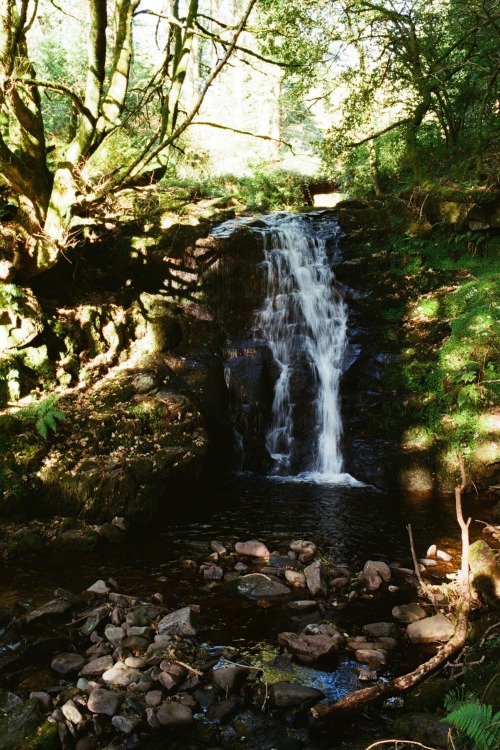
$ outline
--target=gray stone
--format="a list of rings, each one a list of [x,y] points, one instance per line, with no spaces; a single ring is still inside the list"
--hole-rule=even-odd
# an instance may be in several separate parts
[[[145,669],[147,665],[145,660],[143,658],[135,656],[129,656],[124,660],[127,667],[130,667],[136,669]]]
[[[43,711],[47,713],[53,710],[53,701],[50,695],[43,691],[34,691],[30,693],[30,699],[37,699]]]
[[[380,622],[376,623],[371,623],[364,626],[363,631],[366,635],[373,638],[388,637],[397,638],[399,634],[398,628],[394,623],[386,622]]]
[[[101,675],[104,682],[125,687],[137,682],[140,680],[142,673],[138,670],[126,666],[124,662],[119,661]]]
[[[238,592],[244,596],[251,599],[278,599],[290,596],[290,591],[288,587],[262,574],[257,573],[253,573],[244,576],[239,579],[237,586]]]
[[[158,634],[163,635],[177,635],[187,637],[196,635],[196,631],[191,623],[191,610],[188,606],[167,615],[160,620],[157,627]]]
[[[113,716],[111,721],[114,727],[119,731],[127,735],[132,733],[140,724],[142,720],[140,716],[134,715],[122,715],[118,714]]]
[[[109,655],[105,655],[89,662],[82,668],[79,674],[82,677],[97,676],[101,675],[113,666],[113,658]]]
[[[104,606],[100,606],[95,609],[90,613],[80,631],[84,635],[89,635],[95,631],[98,626],[109,616],[109,611],[108,607]]]
[[[241,666],[228,665],[213,670],[212,677],[213,686],[225,694],[239,691],[242,686],[249,676],[250,670]]]
[[[69,674],[73,672],[79,672],[85,664],[85,660],[83,656],[75,653],[61,653],[54,657],[51,662],[51,668],[56,672],[63,675]]]
[[[64,716],[69,722],[78,726],[82,722],[83,718],[81,713],[75,704],[73,700],[69,700],[61,706],[61,710]]]
[[[312,558],[317,551],[317,547],[313,542],[305,540],[299,539],[297,540],[293,540],[290,544],[290,549],[298,555],[305,555]]]
[[[391,572],[389,566],[383,562],[379,561],[373,561],[369,560],[365,564],[363,569],[362,576],[365,580],[367,588],[372,591],[378,589],[382,582],[387,582],[391,580]]]
[[[107,595],[111,591],[110,587],[101,579],[96,581],[96,582],[86,589],[87,593],[100,596],[101,595]]]
[[[117,713],[121,700],[121,696],[117,693],[113,691],[104,689],[96,689],[91,692],[89,696],[87,706],[90,712],[109,716],[113,716]]]
[[[237,542],[235,545],[235,550],[237,554],[253,557],[266,559],[270,557],[269,549],[261,542],[257,540],[250,540],[243,542]]]
[[[208,710],[206,716],[209,721],[219,723],[223,723],[233,717],[237,713],[239,706],[238,701],[234,698],[229,698],[212,705]]]
[[[25,620],[26,624],[30,624],[36,621],[50,620],[66,614],[71,608],[70,603],[62,599],[55,599],[50,601],[38,608],[25,614]]]
[[[278,642],[288,650],[295,655],[298,660],[304,663],[312,663],[322,658],[335,656],[338,652],[339,646],[337,639],[325,634],[311,635],[298,635],[294,633],[286,632],[278,634]]]
[[[116,626],[111,624],[105,626],[104,634],[108,641],[115,647],[119,646],[125,638],[127,634],[124,629],[120,626]]]
[[[295,610],[304,612],[311,611],[317,608],[318,604],[315,600],[297,600],[289,603],[289,607]]]
[[[426,614],[425,610],[417,603],[411,603],[397,606],[392,609],[392,614],[395,619],[405,623],[411,623],[416,622],[425,618]]]
[[[12,708],[4,717],[0,718],[0,750],[16,750],[25,746],[25,739],[32,735],[43,721],[43,715],[39,704],[36,699],[31,699],[23,703]]]
[[[301,571],[295,570],[286,569],[284,574],[287,582],[293,585],[302,587],[306,585],[306,576]]]
[[[448,618],[442,614],[438,614],[409,624],[406,631],[409,638],[412,643],[419,643],[423,644],[428,643],[446,642],[453,636],[455,628]]]
[[[274,705],[280,708],[286,708],[284,709],[306,707],[319,702],[326,696],[321,690],[311,687],[294,684],[284,681],[273,684],[271,688],[271,695]]]
[[[216,540],[213,540],[210,545],[213,552],[217,553],[219,556],[223,556],[227,554],[227,551],[225,546],[220,542]]]
[[[307,586],[312,596],[319,596],[324,597],[327,592],[327,588],[322,576],[322,570],[320,561],[315,561],[305,568],[304,571]]]
[[[159,723],[164,726],[178,726],[190,724],[193,720],[193,716],[191,708],[180,703],[176,702],[164,702],[158,709],[156,713],[156,717]]]
[[[0,692],[0,711],[5,712],[9,712],[14,708],[23,704],[23,700],[15,694],[10,692]]]
[[[148,706],[159,706],[162,701],[162,690],[149,690],[145,695],[145,701]]]
[[[354,651],[357,661],[367,665],[372,669],[378,669],[386,664],[386,656],[384,652],[379,649],[371,649],[365,648]]]
[[[394,720],[393,729],[395,736],[436,748],[448,748],[448,743],[449,727],[438,718],[427,713],[409,714],[406,713]]]

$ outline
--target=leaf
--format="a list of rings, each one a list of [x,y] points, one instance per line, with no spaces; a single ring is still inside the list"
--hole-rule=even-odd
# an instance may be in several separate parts
[[[493,711],[492,706],[478,703],[470,702],[460,705],[451,712],[443,721],[451,724],[461,731],[473,742],[474,746],[478,750],[496,750],[500,745],[500,711],[493,715]]]

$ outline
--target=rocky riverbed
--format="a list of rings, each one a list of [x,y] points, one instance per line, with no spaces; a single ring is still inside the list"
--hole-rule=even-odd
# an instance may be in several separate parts
[[[243,540],[230,545],[216,539],[197,559],[185,557],[183,566],[215,600],[223,592],[260,610],[275,609],[281,626],[277,637],[254,649],[210,642],[210,612],[188,601],[173,609],[165,606],[161,591],[145,599],[121,591],[117,580],[97,580],[80,594],[57,588],[51,600],[33,609],[19,603],[2,612],[2,646],[0,650],[0,701],[4,716],[0,723],[0,748],[56,748],[86,750],[149,748],[232,748],[289,750],[325,746],[325,738],[309,717],[308,708],[387,677],[425,659],[427,651],[451,638],[454,628],[449,612],[457,561],[433,545],[419,563],[422,571],[436,571],[449,582],[447,587],[432,586],[438,611],[418,599],[414,571],[396,562],[369,559],[359,571],[335,564],[312,541],[296,539],[272,551],[261,540]],[[429,737],[436,748],[447,735],[430,721]],[[386,733],[390,730],[381,722],[371,724],[370,732]],[[348,736],[337,727],[335,743]],[[124,533],[116,520],[117,533]],[[380,612],[389,614],[381,621]]]

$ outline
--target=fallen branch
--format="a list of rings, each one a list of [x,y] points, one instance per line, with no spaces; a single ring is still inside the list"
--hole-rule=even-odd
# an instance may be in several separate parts
[[[424,594],[429,598],[433,605],[437,613],[438,609],[438,605],[434,594],[422,577],[419,563],[417,558],[411,523],[406,526],[409,537],[411,553],[414,566],[415,573],[421,589]]]
[[[466,483],[464,463],[460,452],[458,457],[462,483],[455,488],[456,512],[457,520],[461,530],[462,544],[462,561],[460,577],[460,584],[461,602],[457,615],[457,621],[454,634],[450,640],[430,659],[411,672],[388,681],[368,687],[347,695],[335,702],[315,705],[311,710],[311,714],[314,719],[320,720],[339,713],[361,709],[379,699],[388,697],[404,691],[418,684],[431,673],[448,661],[451,656],[464,646],[467,634],[471,601],[471,595],[469,581],[469,527],[471,519],[465,522],[462,513],[461,498]]]
[[[396,739],[392,739],[390,740],[381,740],[371,744],[364,750],[371,750],[382,745],[393,744],[397,749],[398,745],[409,745],[418,747],[424,750],[434,750],[436,749],[416,741]]]

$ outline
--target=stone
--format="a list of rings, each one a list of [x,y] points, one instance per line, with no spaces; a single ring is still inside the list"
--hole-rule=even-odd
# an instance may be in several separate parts
[[[363,626],[363,632],[368,636],[373,638],[388,637],[397,638],[399,634],[398,628],[394,623],[386,622],[380,622],[376,623],[371,623]]]
[[[124,662],[119,661],[101,675],[104,682],[126,687],[139,681],[142,673],[138,670],[126,666]]]
[[[96,581],[96,582],[86,589],[87,593],[99,596],[109,594],[111,588],[101,579]]]
[[[161,672],[158,676],[157,681],[168,691],[172,690],[177,684],[177,680],[170,674],[166,672]]]
[[[318,604],[315,600],[297,600],[289,603],[288,606],[292,609],[303,612],[311,611],[317,608]]]
[[[260,573],[254,573],[243,576],[239,579],[237,585],[237,592],[248,598],[257,600],[276,599],[284,598],[290,596],[290,591],[288,587]]]
[[[209,722],[223,723],[227,721],[237,713],[239,706],[238,701],[234,698],[229,698],[212,705],[208,710],[206,716]]]
[[[268,563],[269,567],[279,569],[285,571],[289,571],[293,570],[298,571],[300,568],[300,564],[296,560],[292,560],[287,556],[282,556],[276,553],[272,553],[269,558]]]
[[[161,704],[156,713],[156,717],[159,723],[164,726],[178,726],[191,724],[193,720],[193,716],[191,708],[180,703],[171,701],[173,702],[165,702]]]
[[[473,585],[484,597],[488,601],[500,598],[500,567],[497,562],[494,552],[484,540],[479,540],[470,545],[469,550],[469,561]]]
[[[60,617],[68,613],[71,608],[70,603],[62,599],[54,599],[36,609],[26,613],[24,620],[26,624],[30,624],[36,621],[41,621],[50,620],[54,618]]]
[[[117,626],[110,624],[105,626],[104,634],[108,641],[115,647],[120,645],[127,635],[125,631],[121,626]]]
[[[149,690],[145,695],[145,701],[148,706],[159,706],[162,701],[162,690]]]
[[[350,581],[347,577],[340,576],[330,581],[330,588],[336,591],[340,591],[348,586]]]
[[[218,581],[222,580],[224,573],[223,569],[221,567],[214,565],[210,565],[208,566],[203,566],[203,574],[204,580],[214,581]]]
[[[313,557],[317,550],[316,546],[313,542],[300,539],[292,540],[290,544],[290,550],[299,556],[304,555],[307,557]]]
[[[0,750],[16,750],[19,748],[26,747],[25,740],[33,734],[44,719],[38,700],[34,699],[30,699],[14,707],[4,716],[0,718]]]
[[[143,658],[135,656],[128,656],[124,661],[126,666],[131,668],[138,669],[145,669],[147,665],[145,660]]]
[[[237,542],[235,545],[235,552],[241,555],[266,559],[270,557],[269,549],[261,542],[257,540],[250,540],[243,542]]]
[[[395,606],[392,610],[392,614],[394,618],[401,622],[410,623],[416,622],[425,618],[426,614],[425,610],[417,603],[411,603]]]
[[[322,658],[336,656],[339,648],[336,639],[324,634],[312,635],[300,635],[288,632],[283,632],[278,635],[278,642],[295,656],[301,663],[312,663]]]
[[[213,670],[212,675],[212,680],[213,686],[225,694],[239,691],[249,675],[250,671],[247,667],[228,665]]]
[[[436,557],[437,551],[437,547],[435,544],[431,544],[427,550],[425,557],[428,558],[432,558]]]
[[[387,661],[385,653],[379,649],[369,649],[368,648],[356,650],[355,653],[356,658],[360,663],[367,664],[372,669],[378,669],[386,664]]]
[[[306,584],[306,576],[301,571],[286,569],[285,572],[285,578],[287,582],[295,586],[299,586],[304,587]]]
[[[406,713],[395,719],[392,730],[395,736],[402,739],[411,740],[435,748],[448,748],[448,744],[449,726],[445,724],[438,718],[426,713]]]
[[[437,560],[438,559],[442,561],[447,562],[451,561],[452,557],[451,555],[442,550],[438,549],[436,553]]]
[[[109,615],[109,611],[108,607],[104,606],[100,606],[92,611],[87,618],[83,626],[81,627],[80,632],[84,635],[90,635],[101,624],[103,620],[107,619]]]
[[[15,694],[10,692],[0,692],[0,711],[6,713],[10,711],[14,708],[23,704],[23,700]]]
[[[422,644],[429,643],[446,642],[453,636],[455,628],[448,618],[442,614],[438,614],[409,624],[406,632],[411,642]]]
[[[113,666],[113,659],[111,655],[106,655],[93,660],[92,660],[81,669],[79,676],[83,677],[96,676],[100,676],[103,674]]]
[[[81,713],[78,709],[73,700],[69,700],[61,706],[61,710],[65,718],[70,722],[78,726],[82,722],[83,718]]]
[[[157,627],[158,634],[163,635],[178,635],[183,637],[187,637],[196,635],[196,631],[191,623],[191,610],[188,606],[167,615],[160,620]]]
[[[279,708],[289,709],[296,708],[305,708],[321,701],[326,695],[319,689],[307,686],[294,684],[286,681],[282,681],[272,685],[271,690],[271,698],[275,706]]]
[[[123,531],[115,524],[111,523],[105,523],[98,527],[98,532],[108,543],[113,544],[120,544],[125,542],[127,538]]]
[[[377,590],[380,586],[382,582],[387,582],[391,580],[391,571],[388,565],[381,561],[376,561],[368,560],[363,567],[362,577],[365,579],[368,590]]]
[[[367,667],[360,667],[358,668],[354,668],[353,671],[358,677],[359,680],[363,682],[373,681],[377,680],[378,676],[377,672]]]
[[[92,529],[85,527],[81,528],[73,528],[60,531],[55,541],[57,548],[84,551],[89,551],[95,548],[100,538],[98,533]]]
[[[117,712],[121,702],[121,696],[117,693],[110,690],[98,688],[92,691],[89,696],[87,704],[88,709],[93,713],[110,716],[114,716]]]
[[[30,699],[35,699],[39,701],[40,706],[44,712],[49,713],[53,708],[53,701],[51,697],[47,692],[41,691],[34,691],[30,693]]]
[[[227,554],[227,550],[225,546],[220,542],[216,540],[213,540],[210,545],[211,548],[213,552],[217,553],[217,555],[222,556],[226,555]]]
[[[306,580],[306,584],[312,596],[317,597],[324,597],[327,592],[327,588],[322,576],[322,571],[321,564],[318,560],[309,565],[304,569],[304,573]]]
[[[73,672],[79,672],[85,664],[85,658],[79,654],[73,653],[63,653],[55,655],[51,662],[51,668],[59,674],[65,675],[70,674]]]
[[[121,732],[127,735],[132,733],[140,724],[142,720],[140,716],[134,715],[122,715],[118,714],[113,716],[111,722],[116,729]]]

